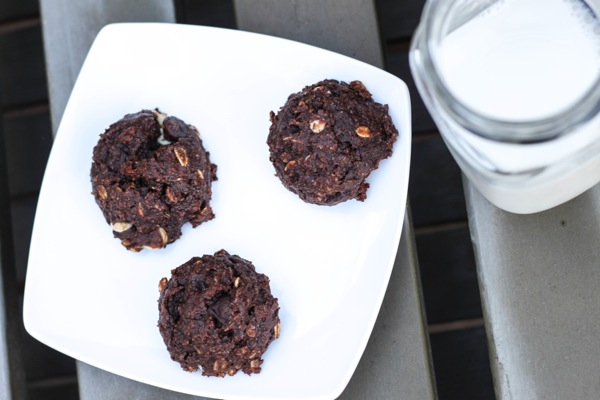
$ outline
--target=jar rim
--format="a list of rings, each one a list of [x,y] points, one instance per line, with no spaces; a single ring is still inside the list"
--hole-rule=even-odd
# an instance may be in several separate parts
[[[515,121],[505,120],[482,114],[466,104],[450,91],[443,81],[439,67],[436,65],[433,46],[448,26],[447,16],[451,13],[452,8],[460,4],[454,0],[428,0],[423,11],[421,23],[425,27],[421,27],[415,35],[423,35],[424,45],[419,49],[423,55],[422,59],[423,67],[431,72],[428,77],[434,93],[436,94],[440,105],[447,114],[468,130],[479,136],[496,141],[514,143],[537,143],[549,141],[568,134],[600,113],[600,72],[592,84],[578,100],[553,115],[537,118]],[[499,0],[476,1],[472,11],[473,17]],[[438,15],[445,19],[440,22]],[[465,18],[465,22],[470,18]]]

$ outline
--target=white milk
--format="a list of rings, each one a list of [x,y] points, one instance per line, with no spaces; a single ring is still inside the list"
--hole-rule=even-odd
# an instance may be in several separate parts
[[[500,0],[499,2],[449,34],[443,41],[436,61],[441,74],[453,94],[467,105],[486,116],[499,119],[520,121],[545,117],[564,109],[578,100],[597,78],[600,70],[600,24],[584,3],[578,0]]]

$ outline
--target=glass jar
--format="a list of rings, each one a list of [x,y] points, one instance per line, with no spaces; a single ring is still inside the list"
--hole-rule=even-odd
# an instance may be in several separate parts
[[[548,209],[574,198],[600,181],[600,24],[594,11],[600,5],[590,1],[566,0],[428,0],[410,48],[410,64],[412,73],[422,98],[450,151],[466,176],[481,193],[496,206],[513,213],[533,213]]]

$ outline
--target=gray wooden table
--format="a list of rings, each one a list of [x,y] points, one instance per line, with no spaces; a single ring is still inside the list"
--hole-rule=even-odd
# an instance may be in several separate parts
[[[8,185],[6,150],[4,141],[3,122],[0,116],[0,399],[19,398],[24,398],[26,392],[22,366],[23,362],[19,347],[12,345],[18,341],[18,333],[19,309],[17,301],[16,280],[16,274],[12,235],[12,231]]]
[[[6,302],[9,298],[5,289],[11,286],[7,282],[10,276],[4,278],[10,268],[5,264],[3,254],[7,245],[4,240],[5,236],[0,230],[0,398],[9,398],[11,394],[11,379],[10,375],[11,367],[10,362],[9,347],[9,331],[7,323],[9,319],[6,314],[7,306]],[[0,175],[0,207],[7,204],[8,185],[6,176]],[[0,174],[6,171],[5,164],[6,166],[5,154],[3,128],[0,122]],[[0,218],[0,224],[5,223],[7,220]]]
[[[596,186],[570,202],[541,213],[530,215],[515,215],[500,210],[487,201],[469,182],[465,181],[465,191],[469,212],[469,221],[476,255],[484,315],[488,337],[496,394],[499,399],[600,399],[600,187]]]
[[[383,305],[367,348],[351,381],[340,398],[346,399],[386,398],[435,399],[435,393],[414,243],[412,225],[407,212],[395,266]],[[346,0],[343,7],[333,0],[310,1],[240,0],[235,2],[238,25],[241,29],[294,39],[336,51],[381,67],[383,60],[374,2],[369,0]],[[68,0],[40,0],[41,7],[53,125],[56,130],[72,87],[88,49],[99,29],[107,23],[147,21],[175,22],[172,0],[103,0],[83,0],[75,2]],[[108,373],[97,368],[77,362],[81,399],[189,399],[194,397],[165,391]]]

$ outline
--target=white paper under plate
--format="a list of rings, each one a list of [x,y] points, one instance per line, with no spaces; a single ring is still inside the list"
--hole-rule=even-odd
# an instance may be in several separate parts
[[[343,392],[366,346],[384,296],[399,243],[406,202],[410,157],[410,102],[406,84],[389,73],[341,55],[288,40],[225,29],[166,24],[114,24],[103,29],[94,42],[70,98],[53,147],[42,186],[33,233],[25,290],[24,319],[28,332],[42,342],[77,359],[128,378],[180,392],[224,399],[333,399]],[[204,144],[218,168],[212,202],[216,218],[193,229],[186,224],[181,238],[163,250],[127,252],[113,236],[92,196],[89,174],[93,147],[106,128],[126,114],[156,107],[199,128]],[[282,186],[270,162],[266,139],[270,125],[269,112],[279,110],[289,95],[325,78],[362,81],[378,102],[387,104],[400,135],[391,157],[383,161],[367,180],[371,184],[366,202],[350,201],[331,207],[306,204]],[[267,349],[261,374],[216,378],[185,372],[169,357],[157,327],[158,281],[193,256],[209,255],[223,248],[253,262],[257,270],[270,276],[272,292],[280,302],[281,336]]]

